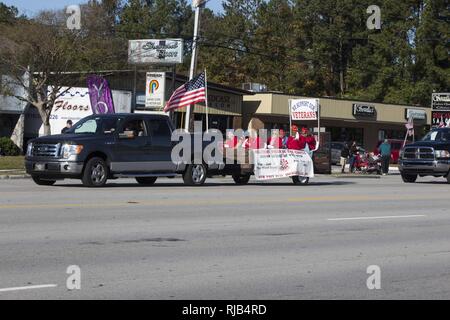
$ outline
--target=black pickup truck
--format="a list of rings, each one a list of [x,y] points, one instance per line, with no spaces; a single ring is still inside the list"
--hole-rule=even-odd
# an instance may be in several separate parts
[[[418,176],[422,177],[426,176],[445,177],[450,184],[450,128],[438,128],[430,131],[422,140],[412,144],[409,144],[401,150],[400,154],[399,167],[403,181],[407,183],[413,183],[417,180]]]
[[[158,177],[172,177],[181,174],[186,185],[202,185],[210,172],[221,169],[219,164],[174,163],[171,158],[172,148],[177,142],[172,141],[173,124],[168,117],[161,115],[131,114],[112,114],[110,115],[93,115],[85,118],[77,123],[69,130],[65,134],[41,137],[30,141],[27,147],[27,152],[25,160],[26,171],[38,185],[53,185],[56,181],[67,178],[76,179],[81,179],[83,184],[88,187],[100,187],[105,185],[108,179],[114,179],[124,177],[134,177],[139,184],[150,185],[154,184]]]

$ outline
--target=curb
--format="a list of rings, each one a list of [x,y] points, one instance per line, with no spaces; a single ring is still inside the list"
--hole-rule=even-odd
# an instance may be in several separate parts
[[[0,180],[8,180],[27,179],[31,178],[31,176],[26,174],[22,174],[24,175],[0,175]]]

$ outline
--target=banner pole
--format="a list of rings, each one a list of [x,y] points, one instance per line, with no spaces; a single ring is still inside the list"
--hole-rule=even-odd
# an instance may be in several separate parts
[[[206,67],[204,71],[205,73],[205,97],[206,115],[206,132],[209,132],[209,121],[208,104],[208,87],[207,78],[207,74]]]
[[[291,105],[292,101],[290,98],[288,107],[289,123],[289,132],[290,132],[289,136],[292,136],[292,120],[291,109],[292,111]]]

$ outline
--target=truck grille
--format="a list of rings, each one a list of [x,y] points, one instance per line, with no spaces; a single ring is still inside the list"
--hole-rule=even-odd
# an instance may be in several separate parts
[[[32,155],[36,157],[49,157],[56,158],[59,156],[60,148],[60,144],[34,144],[32,150]]]
[[[435,159],[434,150],[433,148],[427,147],[418,147],[414,148],[412,147],[408,147],[404,149],[403,158],[406,159],[416,159],[433,160]]]

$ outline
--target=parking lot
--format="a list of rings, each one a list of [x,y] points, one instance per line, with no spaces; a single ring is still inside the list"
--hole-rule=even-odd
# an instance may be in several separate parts
[[[209,179],[203,187],[185,187],[179,179],[161,179],[152,187],[139,186],[132,180],[111,181],[105,189],[84,189],[77,180],[60,182],[53,187],[37,187],[30,179],[0,180],[0,299],[320,299],[403,299],[407,298],[434,299],[450,298],[450,252],[448,240],[450,232],[449,187],[443,179],[422,178],[415,184],[403,184],[398,174],[378,179],[323,177],[315,177],[308,186],[296,186],[286,180],[264,183],[253,181],[248,186],[235,186],[229,178]],[[81,272],[81,290],[67,290],[68,266],[79,265]],[[381,271],[381,290],[369,290],[366,283],[368,277],[367,268],[373,265],[379,266]]]

